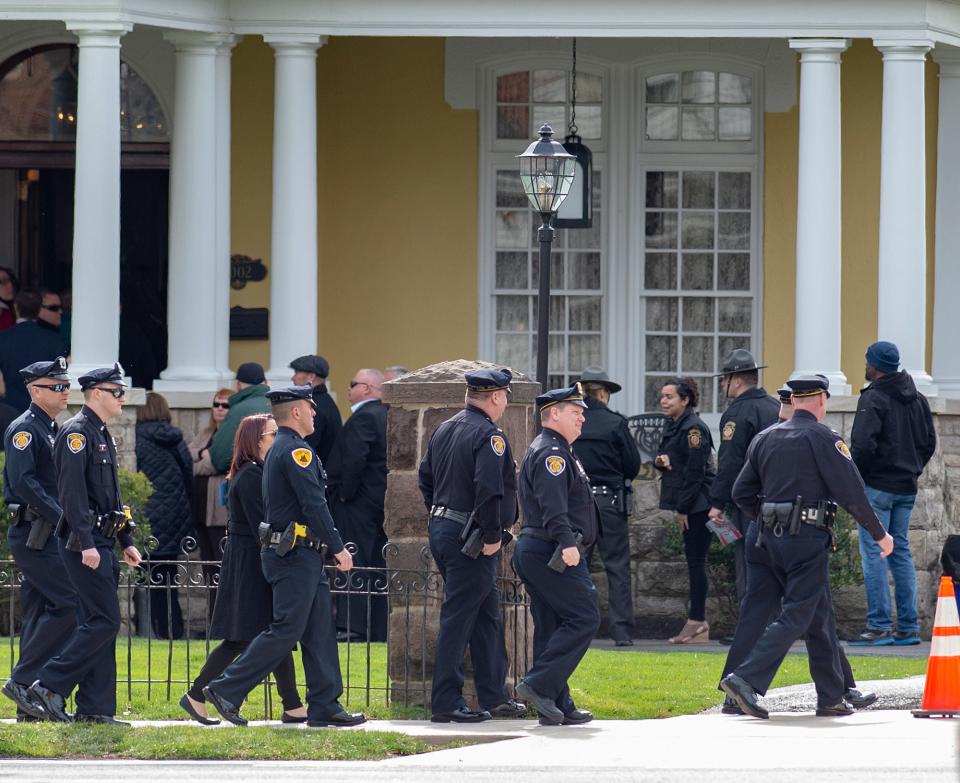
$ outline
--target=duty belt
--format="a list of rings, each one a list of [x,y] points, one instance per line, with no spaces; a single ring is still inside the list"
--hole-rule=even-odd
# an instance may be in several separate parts
[[[446,519],[456,522],[462,525],[466,524],[471,516],[470,512],[465,512],[457,511],[441,505],[432,505],[430,511],[430,517]]]
[[[520,528],[519,538],[527,537],[545,541],[555,543],[556,539],[551,536],[542,528],[528,526],[524,526]],[[576,548],[582,553],[586,551],[586,547],[579,543]],[[576,530],[575,535],[580,533]]]
[[[807,524],[821,529],[832,530],[838,508],[837,504],[831,501],[822,501],[814,505],[792,502],[763,502],[761,509],[761,527],[766,528],[774,528],[777,536],[777,528],[782,529],[787,528],[791,534],[796,534],[799,523]]]
[[[608,485],[595,484],[591,484],[591,491],[596,496],[612,496],[617,494],[618,490]]]
[[[128,528],[128,519],[123,511],[112,511],[102,515],[93,515],[93,529],[98,531],[101,535],[107,538],[114,538],[120,533],[124,531]]]
[[[8,504],[7,509],[8,509],[10,524],[14,527],[26,522],[30,522],[43,516],[35,509],[26,504],[22,503],[20,504]]]
[[[318,538],[298,536],[295,545],[298,548],[303,547],[315,550],[325,554],[326,545],[322,543]],[[271,548],[276,548],[280,543],[284,535],[284,532],[273,532],[270,536],[269,540],[264,546]]]

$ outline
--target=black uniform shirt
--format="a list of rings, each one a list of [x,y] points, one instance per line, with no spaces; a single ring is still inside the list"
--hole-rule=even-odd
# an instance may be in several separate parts
[[[734,399],[723,414],[720,423],[720,443],[717,456],[718,468],[711,489],[712,507],[722,509],[732,501],[732,488],[745,460],[748,446],[756,435],[778,421],[780,404],[761,388],[750,388]]]
[[[834,501],[845,509],[878,541],[885,537],[885,532],[865,495],[863,481],[842,438],[807,411],[797,409],[791,420],[768,429],[755,438],[748,450],[746,462],[733,487],[733,500],[751,519],[758,519],[762,502],[794,502],[799,495],[805,506],[815,505],[821,501]]]
[[[29,408],[9,425],[4,436],[4,442],[6,458],[4,470],[4,496],[8,504],[26,504],[39,513],[52,525],[57,525],[61,515],[53,455],[53,447],[58,425],[39,407],[32,403]]]
[[[264,521],[279,533],[285,530],[292,521],[305,524],[334,555],[343,551],[344,546],[328,507],[325,494],[326,474],[322,465],[306,441],[291,428],[280,425],[273,445],[267,454],[263,468],[263,489]]]
[[[339,411],[325,383],[313,387],[312,397],[316,407],[314,415],[314,432],[306,438],[307,443],[312,447],[323,464],[327,464],[330,454],[342,426],[342,420]]]
[[[528,448],[520,468],[519,496],[524,518],[524,527],[542,528],[564,548],[575,546],[575,532],[582,532],[584,545],[591,546],[600,534],[599,513],[591,491],[587,475],[566,439],[554,430],[545,427]]]
[[[79,536],[82,549],[89,549],[96,546],[92,515],[104,515],[122,508],[119,487],[117,456],[114,440],[98,415],[85,405],[79,412],[65,423],[56,437],[54,448],[54,459],[58,475],[59,501],[69,528]],[[133,540],[128,531],[117,535],[122,547],[132,546]],[[100,537],[99,543],[110,540]]]
[[[585,421],[581,433],[576,442],[576,453],[588,475],[591,484],[604,485],[620,490],[626,482],[631,482],[639,472],[641,457],[635,440],[630,434],[626,418],[598,400],[587,398],[586,402],[587,408],[584,412]]]
[[[688,407],[677,421],[668,418],[658,449],[658,455],[667,455],[670,460],[671,470],[665,470],[655,463],[655,467],[661,471],[661,490],[659,507],[666,510],[674,510],[685,515],[706,511],[710,506],[709,494],[715,471],[712,455],[713,446],[710,431],[694,410]]]
[[[475,520],[482,530],[484,543],[492,544],[501,540],[502,531],[512,526],[517,517],[515,465],[509,443],[503,433],[481,409],[468,404],[465,409],[441,424],[433,434],[419,469],[419,486],[428,510],[435,505],[466,513],[476,512]]]

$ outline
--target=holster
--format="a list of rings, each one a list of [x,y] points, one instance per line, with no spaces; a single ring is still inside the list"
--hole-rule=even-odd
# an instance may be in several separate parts
[[[562,544],[558,544],[548,563],[548,567],[552,570],[561,574],[567,569],[567,564],[563,561],[562,554],[563,548]],[[582,556],[584,552],[583,541],[583,534],[578,532],[575,537],[575,544]]]
[[[52,531],[52,525],[46,518],[41,515],[37,515],[30,521],[31,527],[25,544],[28,549],[37,550],[43,550],[46,546],[48,540]]]
[[[460,533],[459,539],[462,542],[461,553],[465,556],[471,559],[476,559],[482,551],[483,545],[482,536],[482,532],[475,519],[475,512],[471,512]]]
[[[296,522],[291,522],[281,534],[279,539],[276,544],[275,551],[278,557],[284,557],[296,545]]]
[[[9,527],[17,527],[23,520],[22,514],[26,506],[22,504],[8,504],[7,508],[9,519]]]
[[[258,524],[258,536],[261,546],[267,546],[270,542],[270,538],[273,531],[271,526],[264,522]]]

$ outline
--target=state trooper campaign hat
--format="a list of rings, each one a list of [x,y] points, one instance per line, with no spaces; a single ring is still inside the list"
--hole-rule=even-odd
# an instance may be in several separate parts
[[[806,374],[794,376],[787,381],[787,385],[790,389],[792,393],[792,397],[805,397],[814,396],[823,393],[829,398],[830,396],[828,378],[822,374]]]
[[[466,372],[464,378],[469,390],[477,392],[491,392],[499,390],[509,389],[509,385],[512,380],[512,372],[506,368],[499,369],[483,369]]]
[[[574,386],[550,390],[541,395],[537,396],[535,401],[539,410],[542,411],[554,405],[561,403],[570,403],[585,408],[587,407],[583,399],[582,389],[579,383],[572,385]]]
[[[328,378],[330,369],[329,363],[324,357],[317,355],[305,355],[296,358],[290,362],[289,367],[295,371],[300,372],[313,373],[319,377],[324,378]]]
[[[592,383],[604,386],[612,395],[622,390],[622,386],[610,380],[608,374],[602,367],[596,366],[591,366],[584,369],[581,374],[579,381],[582,383]]]
[[[725,357],[721,366],[721,372],[713,377],[721,377],[725,375],[762,369],[767,365],[758,365],[754,357],[750,351],[741,348],[730,351]]]
[[[111,368],[101,368],[95,369],[84,375],[78,378],[81,390],[86,390],[102,383],[110,383],[125,386],[123,379],[124,375],[124,370],[118,361]]]
[[[788,385],[785,384],[777,390],[778,397],[781,404],[789,405],[792,404],[791,396],[793,392]]]
[[[274,405],[301,400],[307,401],[315,408],[315,404],[312,397],[312,387],[309,385],[301,385],[297,386],[290,386],[277,389],[272,389],[266,393],[267,399]]]
[[[45,361],[35,362],[19,370],[22,379],[25,384],[41,379],[47,378],[60,381],[68,381],[67,368],[67,364],[66,360],[63,356],[59,356],[52,361]]]

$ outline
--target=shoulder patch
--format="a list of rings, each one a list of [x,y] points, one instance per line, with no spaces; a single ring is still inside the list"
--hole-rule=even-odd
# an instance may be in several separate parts
[[[695,427],[688,430],[688,447],[692,449],[700,449],[702,441],[701,431]]]
[[[27,431],[20,431],[15,433],[12,439],[12,443],[15,448],[19,450],[25,450],[32,440],[32,434]]]
[[[736,427],[736,422],[732,420],[726,423],[723,428],[722,435],[722,441],[729,441],[733,439],[735,433]]]
[[[497,456],[503,456],[506,449],[506,443],[503,437],[499,435],[493,435],[490,439],[490,443],[493,450]]]
[[[852,459],[849,449],[845,443],[842,439],[838,439],[835,443],[835,447],[838,452],[848,460]]]
[[[297,448],[290,453],[294,460],[300,467],[305,468],[309,467],[313,459],[313,452],[307,448]]]
[[[80,433],[69,433],[67,436],[67,446],[72,453],[78,453],[85,448],[86,442],[86,436]]]
[[[566,467],[566,462],[563,457],[552,455],[545,458],[545,465],[548,472],[554,476],[558,476],[562,474]]]

